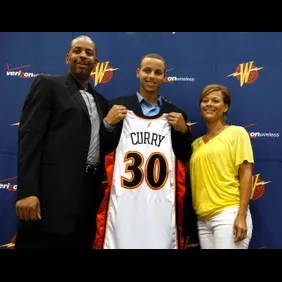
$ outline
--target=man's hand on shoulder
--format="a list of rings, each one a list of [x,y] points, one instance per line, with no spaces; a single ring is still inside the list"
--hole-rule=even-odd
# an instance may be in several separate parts
[[[18,217],[22,220],[28,221],[33,220],[31,221],[41,220],[41,215],[40,204],[39,200],[37,196],[30,196],[25,198],[24,198],[17,201],[16,204],[16,213]]]

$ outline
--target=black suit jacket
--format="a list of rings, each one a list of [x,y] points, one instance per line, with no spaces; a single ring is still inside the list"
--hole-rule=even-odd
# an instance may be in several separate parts
[[[191,155],[191,139],[192,141],[191,133],[189,130],[184,134],[177,132],[172,126],[172,131],[171,135],[173,149],[176,156],[185,166]],[[136,115],[140,116],[144,116],[139,102],[136,93],[132,95],[128,96],[124,96],[113,99],[110,103],[110,108],[114,105],[124,105],[128,110],[132,110]],[[115,134],[110,133],[109,132],[104,141],[107,147],[107,153],[113,150],[117,147],[119,140],[121,132],[123,120],[116,125]],[[176,106],[162,98],[162,104],[160,112],[156,117],[161,115],[164,113],[174,112],[178,112],[182,113],[185,121],[187,120],[187,116],[185,112],[178,108]]]
[[[40,75],[35,78],[27,95],[21,115],[18,136],[18,179],[17,200],[30,196],[38,196],[41,204],[41,221],[33,224],[40,224],[40,229],[60,234],[69,234],[74,227],[79,207],[82,185],[82,175],[86,162],[89,147],[91,132],[91,124],[87,107],[79,90],[84,88],[69,74],[64,75]],[[104,129],[103,120],[108,111],[108,100],[92,89],[89,83],[89,91],[92,91],[97,107],[101,123],[101,135]],[[104,172],[104,151],[103,142],[101,142],[101,162],[97,184],[101,183]],[[22,222],[23,224],[28,225],[28,223]]]

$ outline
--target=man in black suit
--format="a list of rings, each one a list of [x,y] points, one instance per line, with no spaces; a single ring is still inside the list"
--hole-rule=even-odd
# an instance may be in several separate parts
[[[65,249],[74,248],[91,249],[93,244],[96,230],[95,222],[97,209],[100,202],[100,187],[104,173],[104,148],[100,138],[106,128],[103,119],[108,111],[108,101],[91,87],[89,80],[90,76],[98,61],[96,44],[87,36],[82,35],[72,40],[66,55],[66,62],[69,66],[69,72],[65,75],[38,75],[34,80],[25,101],[21,115],[18,136],[18,186],[16,204],[16,211],[19,218],[19,224],[15,249]]]
[[[163,57],[158,54],[153,53],[147,54],[141,58],[139,68],[137,68],[137,76],[140,80],[140,90],[132,95],[119,97],[111,101],[110,106],[111,109],[105,119],[105,121],[112,129],[108,131],[108,135],[104,141],[107,147],[107,152],[111,152],[115,150],[119,142],[124,119],[126,118],[127,110],[132,110],[137,116],[156,117],[160,116],[164,113],[168,113],[168,122],[171,126],[171,137],[173,150],[175,155],[183,164],[185,166],[189,159],[191,154],[191,133],[186,123],[187,119],[187,116],[185,112],[163,98],[159,94],[159,89],[166,76],[166,63]],[[101,243],[94,243],[97,248],[101,247]],[[114,162],[121,162],[122,166],[123,159],[118,159]],[[179,218],[183,218],[183,210],[181,210],[182,216],[180,214]],[[98,230],[105,230],[102,227]],[[184,247],[184,242],[182,242],[182,247]],[[180,202],[184,201],[183,197]],[[167,228],[165,225],[163,229]],[[183,224],[179,224],[183,227]]]

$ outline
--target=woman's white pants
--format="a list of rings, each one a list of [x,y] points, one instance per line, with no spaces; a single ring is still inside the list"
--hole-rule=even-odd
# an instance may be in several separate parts
[[[247,227],[247,235],[245,239],[236,243],[234,241],[233,227],[234,223],[239,207],[234,207],[228,208],[224,210],[215,216],[206,221],[200,220],[198,222],[198,230],[200,245],[201,249],[248,249],[249,244],[252,236],[253,227],[251,214],[249,208],[248,210],[246,219]]]

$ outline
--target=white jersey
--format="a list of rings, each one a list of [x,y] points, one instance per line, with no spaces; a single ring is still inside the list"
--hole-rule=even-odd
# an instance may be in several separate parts
[[[177,199],[181,197],[180,211],[183,206],[184,189],[183,181],[178,183],[176,168],[185,170],[184,165],[178,165],[172,148],[171,133],[171,127],[168,122],[166,114],[154,119],[139,117],[129,110],[124,121],[119,143],[115,151],[106,157],[106,166],[108,185],[105,196],[97,215],[97,233],[94,247],[108,249],[174,249],[179,248],[181,233],[178,228],[183,222],[178,223],[177,216],[182,217],[182,212],[177,211]],[[181,177],[185,174],[181,173]]]

